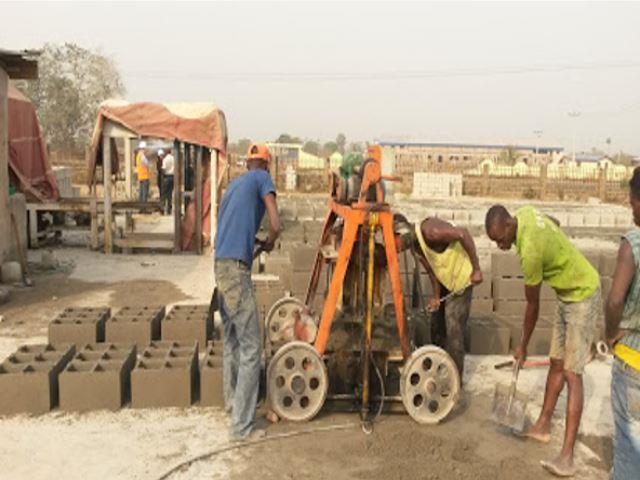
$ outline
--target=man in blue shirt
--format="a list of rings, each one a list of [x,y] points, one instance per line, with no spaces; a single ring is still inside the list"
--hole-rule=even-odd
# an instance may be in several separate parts
[[[230,434],[234,440],[254,439],[264,436],[266,432],[254,428],[260,374],[261,344],[259,320],[254,292],[251,280],[251,270],[256,236],[266,210],[269,221],[269,231],[267,240],[263,247],[267,252],[272,250],[279,233],[280,225],[277,209],[275,187],[268,171],[270,154],[265,145],[251,145],[247,159],[248,172],[230,182],[222,199],[218,217],[218,226],[215,247],[215,280],[217,285],[224,332],[224,388],[225,408],[231,415]]]

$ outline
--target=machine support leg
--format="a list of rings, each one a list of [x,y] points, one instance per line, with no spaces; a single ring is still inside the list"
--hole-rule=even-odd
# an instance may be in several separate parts
[[[365,329],[363,356],[363,369],[362,367],[363,377],[362,400],[361,411],[362,419],[364,420],[369,411],[370,384],[369,379],[372,335],[374,284],[375,246],[375,229],[378,222],[378,215],[373,213],[369,217],[368,255],[367,264],[367,280],[366,284],[367,290],[366,306]]]

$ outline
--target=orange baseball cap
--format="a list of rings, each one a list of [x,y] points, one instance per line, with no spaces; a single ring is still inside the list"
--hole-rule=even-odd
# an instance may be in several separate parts
[[[380,145],[374,144],[375,145],[370,145],[367,150],[367,158],[377,160],[375,161],[381,162],[382,156],[382,151]]]
[[[247,160],[256,159],[263,160],[268,163],[271,158],[270,153],[266,145],[262,144],[252,144],[249,149],[247,155]]]

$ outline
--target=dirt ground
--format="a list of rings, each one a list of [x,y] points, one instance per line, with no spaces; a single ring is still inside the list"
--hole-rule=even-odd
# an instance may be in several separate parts
[[[498,357],[468,357],[464,406],[440,426],[420,426],[403,414],[384,415],[370,436],[361,431],[356,414],[321,413],[311,424],[282,423],[268,427],[269,437],[310,429],[348,425],[346,429],[311,433],[250,446],[200,461],[171,475],[172,479],[227,478],[298,479],[475,479],[551,479],[539,466],[539,460],[553,457],[560,447],[563,423],[560,402],[551,445],[541,445],[517,439],[496,427],[489,419],[492,388],[498,378],[491,367]],[[19,416],[0,419],[0,477],[15,479],[48,479],[56,473],[66,479],[108,478],[113,479],[156,479],[174,465],[201,453],[228,445],[225,416],[220,410],[195,407],[189,409],[133,410],[127,408],[115,413],[96,412],[80,415],[55,412],[35,417]],[[73,265],[66,271],[35,274],[36,287],[13,289],[10,302],[0,307],[0,357],[5,358],[18,344],[45,341],[47,322],[66,306],[108,305],[114,308],[125,305],[191,303],[207,303],[211,286],[210,259],[205,257],[143,256],[106,256],[81,249],[62,249],[55,251],[60,259]],[[589,366],[584,433],[576,449],[581,479],[606,479],[611,457],[607,383],[608,365]],[[523,387],[533,391],[530,414],[539,412],[545,371],[523,372]],[[30,260],[36,261],[38,254],[31,252]]]

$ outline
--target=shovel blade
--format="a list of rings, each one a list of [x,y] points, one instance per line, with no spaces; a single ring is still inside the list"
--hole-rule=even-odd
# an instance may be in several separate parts
[[[526,410],[528,399],[527,394],[517,391],[511,396],[511,385],[499,384],[495,388],[491,417],[494,421],[517,432],[522,432],[525,424]]]

